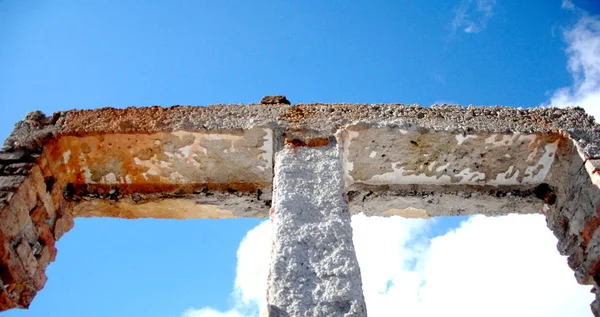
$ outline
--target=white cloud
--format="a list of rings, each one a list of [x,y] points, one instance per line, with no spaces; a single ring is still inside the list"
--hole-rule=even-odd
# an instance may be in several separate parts
[[[235,310],[233,310],[226,312],[221,312],[214,310],[210,308],[204,308],[196,310],[196,309],[191,308],[187,310],[182,314],[182,317],[242,317],[243,315],[239,312]]]
[[[453,33],[456,33],[457,30],[461,30],[467,33],[477,33],[485,30],[488,22],[494,14],[494,7],[496,4],[496,0],[462,0],[458,7],[454,11],[455,14],[451,24]]]
[[[248,232],[241,242],[237,252],[238,264],[237,262],[236,276],[233,293],[234,306],[231,310],[224,312],[217,311],[209,307],[205,307],[200,309],[188,308],[180,317],[229,317],[258,316],[259,312],[266,305],[266,292],[268,269],[270,260],[271,242],[271,225],[268,220],[262,222],[257,226]]]
[[[411,241],[415,233],[424,232],[428,228],[423,223],[401,219],[380,219],[357,216],[352,220],[355,231],[355,243],[363,277],[365,294],[369,316],[411,315],[424,316],[590,316],[591,312],[589,305],[594,298],[589,292],[590,286],[577,285],[574,277],[564,258],[556,250],[556,239],[546,226],[544,217],[540,215],[512,215],[494,218],[479,216],[471,217],[457,229],[430,240],[422,238]],[[395,224],[384,225],[385,220]]]
[[[513,215],[495,218],[480,216],[471,217],[454,230],[432,239],[428,237],[432,221],[396,217],[384,218],[356,215],[352,220],[355,244],[363,278],[363,288],[370,317],[398,315],[433,316],[566,316],[591,316],[589,305],[593,300],[593,295],[589,293],[590,286],[578,285],[564,257],[560,256],[556,249],[556,239],[546,226],[544,217],[540,215]],[[223,317],[258,316],[259,309],[265,306],[266,284],[270,243],[270,223],[265,221],[248,233],[240,245],[238,252],[238,265],[234,291],[235,307],[227,312],[220,312],[210,308],[190,309],[183,313],[182,317]]]
[[[564,39],[568,46],[565,51],[568,58],[568,64],[567,68],[573,78],[573,86],[560,88],[554,92],[549,102],[543,105],[548,106],[564,107],[567,106],[579,106],[595,117],[597,122],[600,120],[600,16],[589,16],[585,12],[578,9],[569,1],[563,1],[563,8],[575,11],[582,16],[574,26],[564,32]]]

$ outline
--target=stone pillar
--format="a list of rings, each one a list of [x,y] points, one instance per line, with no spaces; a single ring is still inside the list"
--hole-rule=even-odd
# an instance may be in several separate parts
[[[366,316],[366,308],[363,295],[361,277],[353,243],[348,203],[344,196],[343,171],[338,148],[329,141],[330,145],[315,147],[287,145],[276,156],[272,215],[273,227],[273,243],[268,286],[268,316]]]

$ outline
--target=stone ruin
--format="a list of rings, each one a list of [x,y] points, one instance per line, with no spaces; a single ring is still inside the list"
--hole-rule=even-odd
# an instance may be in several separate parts
[[[286,98],[271,98],[262,104],[245,106],[216,105],[205,107],[180,106],[115,109],[75,110],[55,113],[50,117],[35,111],[18,123],[0,151],[0,310],[28,307],[47,280],[45,269],[56,257],[55,242],[74,226],[74,217],[167,218],[222,218],[271,216],[273,223],[272,257],[269,271],[266,314],[270,316],[367,316],[363,295],[360,271],[353,246],[350,215],[362,212],[372,216],[430,217],[477,214],[542,213],[558,241],[558,251],[568,258],[568,264],[574,271],[577,282],[590,286],[598,298],[590,305],[595,316],[600,316],[600,173],[600,127],[581,109],[435,106],[428,108],[395,104],[362,105],[334,104],[289,105]]]

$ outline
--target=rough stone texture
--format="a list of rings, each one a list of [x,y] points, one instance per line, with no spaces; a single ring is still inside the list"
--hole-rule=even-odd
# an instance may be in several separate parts
[[[346,308],[348,313],[365,314],[358,271],[349,238],[348,207],[337,192],[345,193],[351,212],[379,216],[430,217],[444,215],[527,213],[545,213],[549,227],[559,239],[558,248],[575,272],[578,283],[594,285],[594,293],[600,294],[600,127],[581,109],[435,106],[319,104],[289,106],[281,96],[270,96],[261,105],[192,107],[187,106],[58,111],[49,117],[38,111],[17,122],[0,153],[0,310],[27,306],[46,281],[45,269],[56,256],[55,242],[73,226],[73,217],[192,218],[267,217],[271,206],[275,152],[282,161],[299,165],[275,177],[291,180],[276,185],[288,190],[277,194],[287,198],[275,203],[275,245],[280,247],[272,266],[269,299],[272,315],[301,314],[343,315]],[[309,207],[307,213],[295,214],[300,205],[287,204],[295,186],[312,192],[308,197],[291,196]],[[338,246],[348,255],[323,258],[321,251],[334,252],[321,241],[346,241]],[[282,264],[298,260],[303,256],[316,265],[296,272]],[[317,180],[335,183],[334,192],[316,189]],[[332,177],[320,179],[320,173],[296,175],[320,167]],[[306,273],[302,284],[285,284]],[[597,317],[600,306],[598,298],[591,307]],[[306,238],[316,244],[289,244]],[[347,281],[349,289],[330,281]],[[306,161],[315,159],[320,163],[309,167]],[[323,280],[307,279],[323,275]],[[288,251],[289,258],[278,257]]]
[[[260,104],[267,104],[271,105],[276,104],[283,104],[290,105],[290,103],[287,99],[286,96],[280,95],[276,95],[278,96],[265,96],[261,99]]]
[[[216,105],[204,107],[190,106],[176,106],[165,108],[157,106],[140,108],[131,107],[123,109],[106,108],[91,110],[74,110],[58,113],[52,117],[57,117],[56,121],[52,120],[46,125],[35,128],[22,121],[16,124],[12,135],[6,140],[4,150],[10,151],[36,137],[43,139],[41,132],[46,130],[55,137],[61,135],[84,135],[139,132],[148,133],[184,130],[189,131],[225,131],[244,130],[251,127],[266,126],[278,127],[289,134],[298,128],[305,135],[331,136],[344,125],[361,123],[367,126],[393,126],[408,130],[429,130],[434,131],[476,133],[482,132],[499,133],[546,133],[564,131],[573,135],[573,139],[579,142],[590,158],[594,156],[594,141],[600,133],[600,127],[594,124],[593,117],[589,116],[580,108],[542,108],[520,109],[505,107],[477,107],[441,106],[425,107],[396,104],[373,105],[359,104],[303,104],[291,106],[287,105],[250,105],[246,106],[228,105]]]
[[[344,184],[340,156],[337,148],[333,146],[319,147],[296,147],[288,145],[276,155],[273,226],[274,234],[277,238],[273,245],[268,288],[268,315],[273,317],[304,316],[366,316],[366,308],[362,292],[361,276],[353,245],[348,204],[344,197]]]
[[[595,316],[600,316],[600,294],[597,290],[600,283],[600,229],[600,185],[597,160],[589,158],[579,142],[574,140],[569,143],[571,150],[576,155],[568,156],[560,155],[561,161],[557,162],[551,181],[556,184],[556,205],[550,207],[546,212],[548,225],[559,241],[557,247],[561,255],[568,256],[568,265],[575,271],[575,277],[580,284],[593,285],[592,293],[596,294],[596,299],[592,304],[592,310]]]
[[[396,128],[368,128],[352,126],[345,128],[340,135],[343,142],[346,186],[358,183],[371,185],[424,184],[444,185],[449,184],[496,185],[537,184],[543,182],[551,167],[561,138],[560,134],[486,133],[462,133],[410,131]]]
[[[12,191],[0,196],[0,245],[0,311],[16,307],[27,308],[37,292],[43,288],[47,278],[45,274],[45,270],[49,263],[54,261],[56,254],[55,241],[73,226],[69,203],[64,202],[59,189],[49,189],[45,181],[44,174],[50,171],[41,169],[44,159],[40,157],[34,158],[24,152],[0,153],[0,164],[6,164],[19,165],[14,169],[4,169],[5,173],[17,174],[20,176],[0,176],[6,179],[13,178],[3,182],[3,188]],[[27,163],[37,159],[40,164]]]

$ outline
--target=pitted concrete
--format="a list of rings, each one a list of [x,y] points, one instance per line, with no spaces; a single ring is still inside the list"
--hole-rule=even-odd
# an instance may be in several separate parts
[[[389,185],[426,184],[445,185],[449,184],[486,185],[517,185],[538,184],[544,181],[552,165],[561,138],[559,134],[488,133],[454,134],[446,132],[427,132],[411,131],[395,128],[374,128],[346,127],[340,134],[343,143],[346,186],[356,183],[371,185]]]
[[[21,148],[38,148],[33,140],[66,135],[78,136],[115,133],[147,133],[177,131],[226,131],[243,130],[258,126],[273,127],[290,134],[297,130],[303,136],[329,136],[348,124],[361,124],[372,127],[396,127],[406,130],[422,130],[467,133],[547,133],[565,131],[575,139],[589,157],[600,156],[600,146],[594,142],[600,135],[600,128],[594,124],[594,120],[580,108],[541,108],[519,109],[508,107],[464,107],[452,105],[446,106],[421,107],[417,105],[389,104],[338,104],[254,105],[214,105],[205,107],[191,106],[175,106],[167,108],[156,106],[139,108],[131,107],[124,109],[105,108],[93,110],[75,110],[59,112],[48,118],[37,116],[17,123],[14,131],[4,144],[4,150],[9,151]]]
[[[273,244],[268,287],[268,315],[274,317],[301,316],[366,316],[366,308],[362,291],[361,275],[354,249],[348,204],[344,197],[344,189],[343,176],[338,149],[334,146],[320,147],[294,147],[289,145],[277,154],[275,170],[273,227],[275,239]]]

